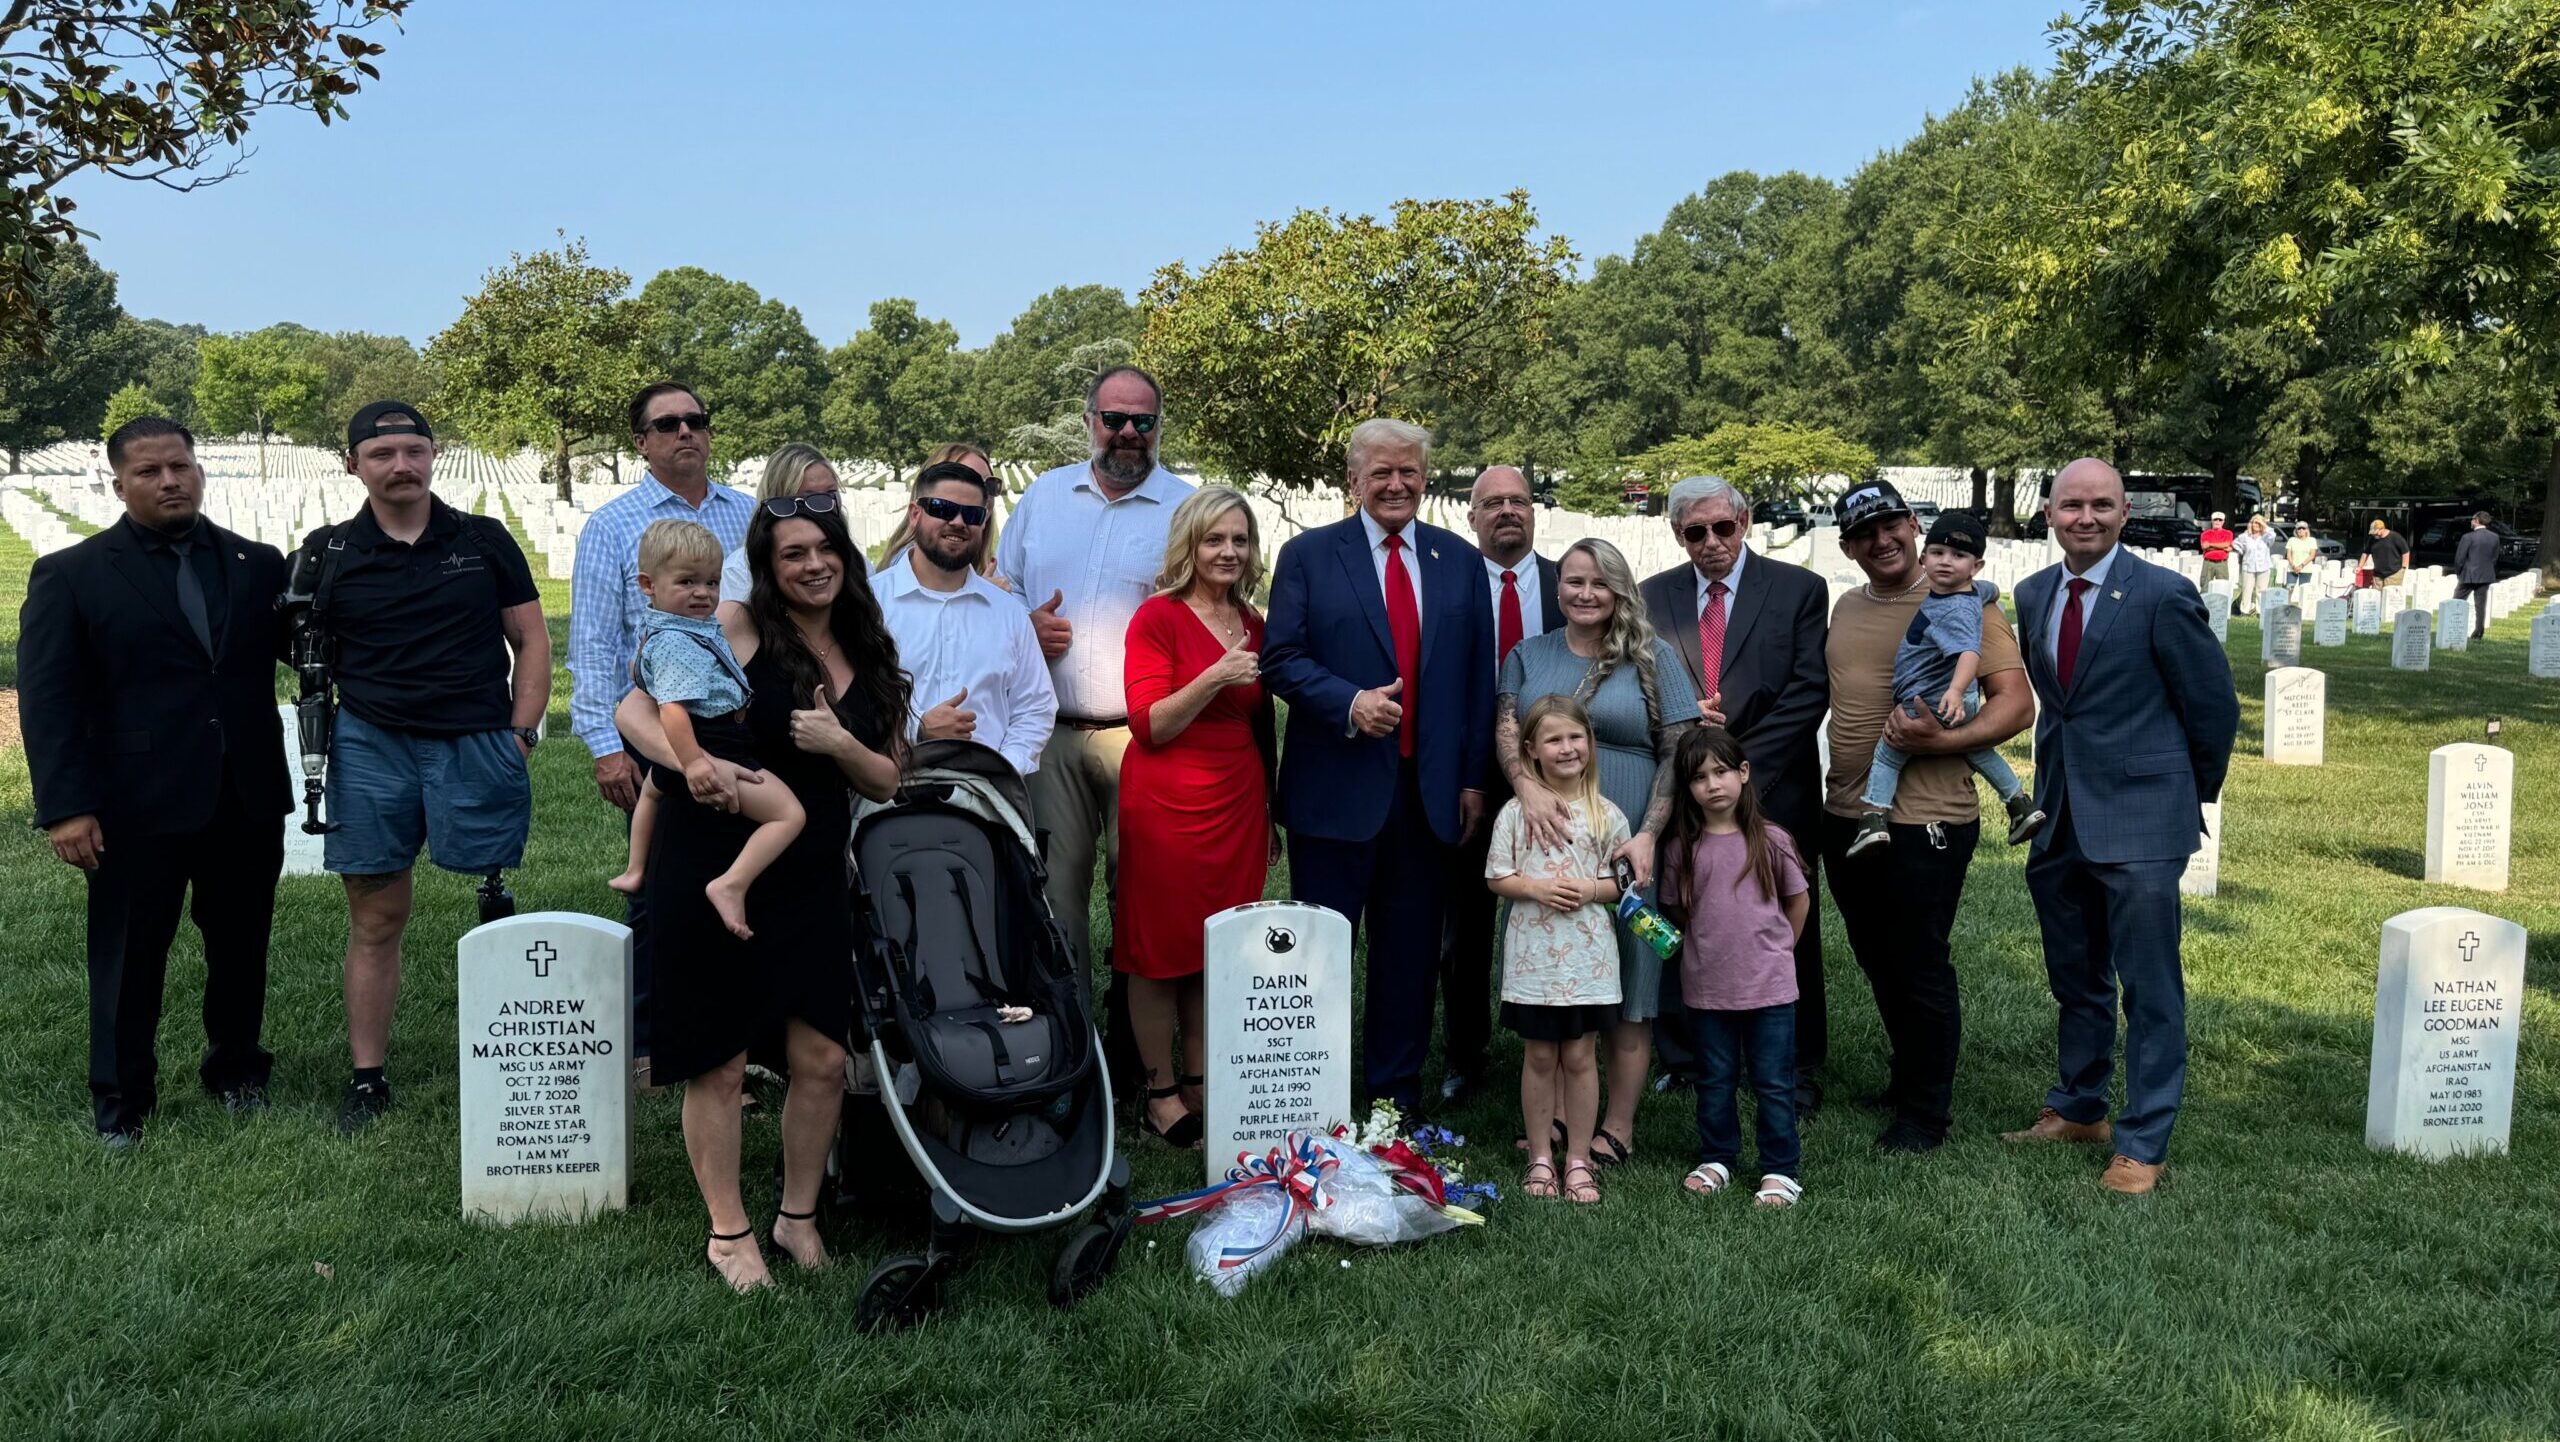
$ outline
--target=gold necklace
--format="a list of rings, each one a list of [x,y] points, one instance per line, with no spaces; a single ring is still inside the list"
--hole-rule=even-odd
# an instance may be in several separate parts
[[[1211,630],[1213,634],[1231,646],[1244,639],[1246,630],[1238,607],[1238,616],[1231,631],[1220,610],[1205,610],[1195,601],[1185,601]]]

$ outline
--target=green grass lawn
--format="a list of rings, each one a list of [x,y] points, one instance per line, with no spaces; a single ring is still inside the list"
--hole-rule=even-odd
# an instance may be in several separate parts
[[[2187,907],[2193,1067],[2169,1185],[2143,1202],[2101,1193],[2098,1154],[2006,1148],[1994,1134],[2029,1120],[2052,1070],[2052,1016],[2018,853],[1992,840],[1977,857],[1957,940],[1968,1026],[1953,1143],[1928,1158],[1879,1158],[1857,1097],[1881,1085],[1881,1030],[1832,918],[1833,1102],[1807,1129],[1806,1204],[1782,1216],[1678,1191],[1695,1142],[1684,1098],[1647,1101],[1630,1165],[1591,1210],[1505,1197],[1486,1226],[1389,1253],[1310,1243],[1229,1301],[1185,1273],[1179,1223],[1139,1232],[1113,1280],[1072,1315],[1043,1300],[1054,1238],[992,1243],[919,1331],[857,1336],[852,1303],[867,1268],[915,1235],[847,1219],[831,1233],[841,1267],[738,1300],[711,1280],[671,1092],[640,1105],[632,1209],[592,1224],[491,1230],[458,1217],[452,948],[474,914],[465,878],[425,880],[392,1062],[399,1108],[352,1142],[331,1127],[345,1063],[336,985],[344,907],[327,878],[288,881],[274,948],[268,1043],[279,1053],[273,1114],[237,1122],[192,1091],[200,960],[182,937],[162,1041],[166,1105],[138,1156],[101,1155],[86,1123],[82,886],[30,829],[23,757],[1,758],[0,935],[8,939],[0,1007],[0,1202],[12,1261],[0,1286],[0,1436],[138,1438],[960,1437],[1943,1438],[2554,1438],[2560,1420],[2560,686],[2525,678],[2525,616],[2423,677],[2390,672],[2384,639],[2309,655],[2331,675],[2327,766],[2277,769],[2257,761],[2257,627],[2233,627],[2245,726],[2228,793],[2221,896]],[[2449,902],[2513,917],[2533,934],[2512,1155],[2437,1165],[2368,1153],[2361,1135],[2378,926],[2397,911]],[[2427,750],[2478,734],[2493,713],[2519,758],[2512,889],[2494,898],[2419,882]],[[565,684],[534,768],[541,802],[529,860],[514,882],[526,906],[620,914],[603,878],[621,866],[622,833],[565,730]],[[1514,1107],[1498,1096],[1457,1117],[1473,1171],[1512,1187]],[[1140,1146],[1140,1196],[1198,1184],[1198,1158]],[[770,1110],[747,1123],[749,1174],[770,1166],[777,1140]],[[0,538],[0,588],[24,564]]]

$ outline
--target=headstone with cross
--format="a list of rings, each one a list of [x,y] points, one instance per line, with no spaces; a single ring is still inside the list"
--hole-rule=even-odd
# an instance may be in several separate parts
[[[2369,1146],[2432,1158],[2507,1150],[2512,1113],[2527,936],[2517,924],[2465,908],[2433,907],[2399,914],[2383,925],[2365,1134]]]
[[[2455,743],[2433,750],[2429,759],[2423,879],[2430,882],[2502,893],[2507,888],[2512,830],[2514,754],[2500,747],[2477,743]]]
[[[522,915],[478,927],[461,939],[457,969],[461,1198],[465,1215],[503,1223],[528,1218],[579,1219],[628,1204],[632,1018],[629,928],[575,912],[546,912]]]

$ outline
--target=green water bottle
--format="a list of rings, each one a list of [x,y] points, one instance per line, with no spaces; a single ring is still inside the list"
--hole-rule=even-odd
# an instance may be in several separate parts
[[[1656,908],[1644,902],[1634,883],[1632,863],[1621,857],[1613,865],[1614,876],[1622,891],[1617,914],[1636,937],[1652,948],[1661,959],[1668,960],[1677,955],[1682,943],[1682,934]]]

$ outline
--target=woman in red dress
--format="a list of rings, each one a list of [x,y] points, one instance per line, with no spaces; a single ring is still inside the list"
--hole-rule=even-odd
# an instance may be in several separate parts
[[[1204,487],[1182,502],[1171,519],[1166,557],[1153,594],[1134,614],[1126,639],[1126,696],[1132,738],[1120,777],[1114,966],[1128,976],[1130,1016],[1148,1087],[1138,1115],[1142,1129],[1179,1147],[1197,1146],[1201,1138],[1203,929],[1207,916],[1263,897],[1271,852],[1267,788],[1276,750],[1272,707],[1257,679],[1264,620],[1249,602],[1264,577],[1255,519],[1243,496],[1230,488]],[[1181,1035],[1181,1067],[1173,1064],[1177,1020]]]

